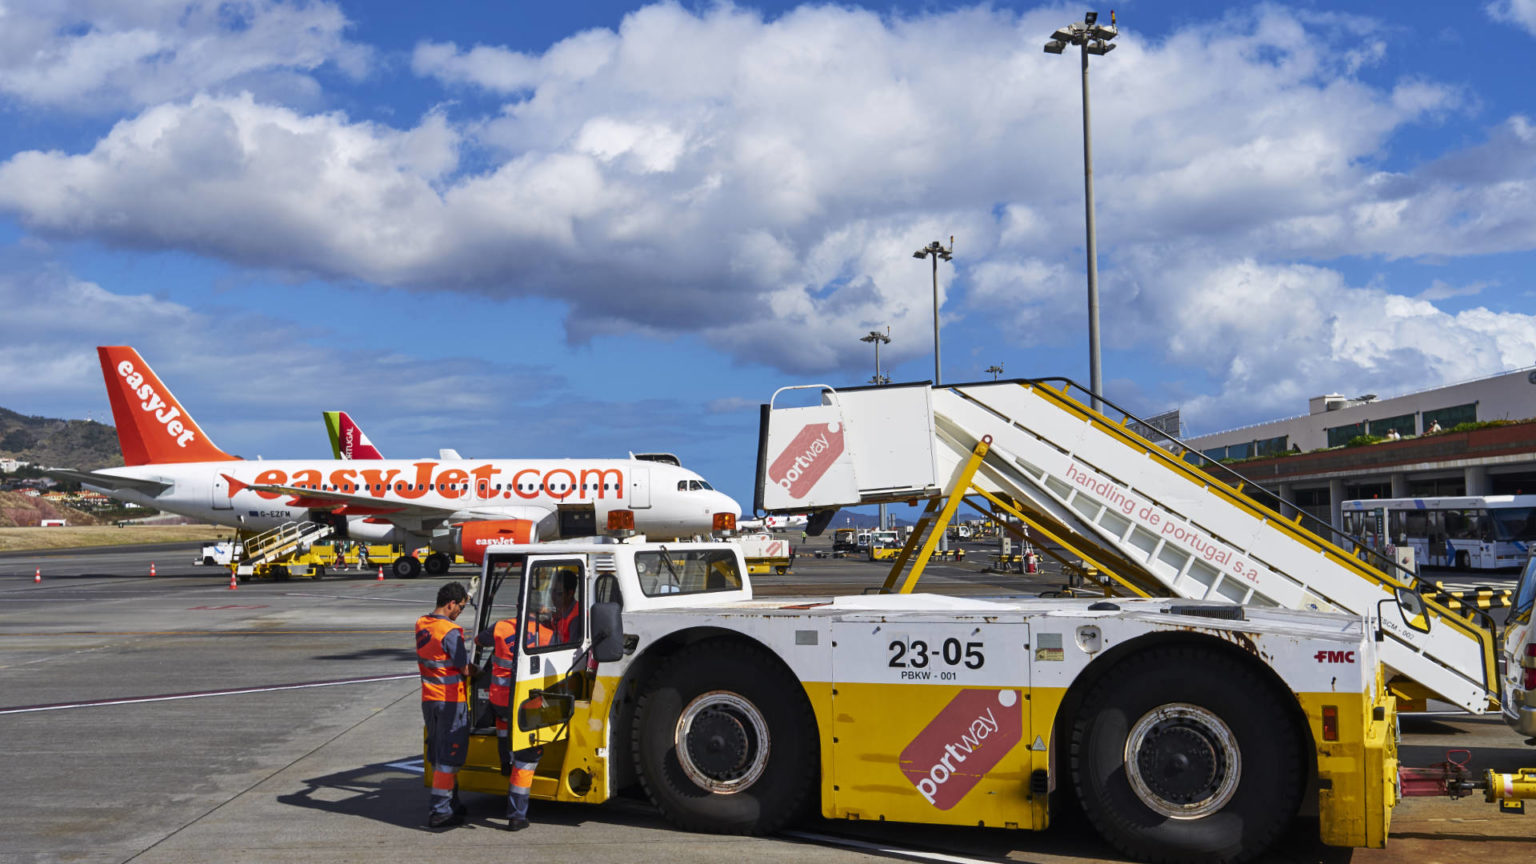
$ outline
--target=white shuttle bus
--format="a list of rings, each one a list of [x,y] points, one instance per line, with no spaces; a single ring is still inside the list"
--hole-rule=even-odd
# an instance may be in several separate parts
[[[1341,505],[1346,532],[1369,548],[1385,552],[1406,546],[1413,548],[1416,561],[1423,565],[1469,570],[1523,567],[1531,544],[1536,541],[1536,494],[1442,497],[1348,500]]]

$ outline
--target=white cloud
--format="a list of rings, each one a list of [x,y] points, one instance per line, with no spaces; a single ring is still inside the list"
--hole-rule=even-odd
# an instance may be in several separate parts
[[[1536,355],[1536,315],[1499,313],[1480,307],[1452,314],[1423,299],[1408,298],[1376,287],[1351,287],[1337,271],[1311,265],[1267,264],[1251,259],[1216,259],[1181,255],[1138,262],[1137,271],[1148,275],[1139,296],[1126,305],[1109,307],[1114,322],[1106,327],[1144,349],[1160,350],[1167,361],[1201,371],[1220,384],[1220,392],[1185,402],[1184,415],[1191,424],[1230,423],[1230,418],[1295,413],[1313,393],[1340,388],[1392,393],[1451,383],[1532,363]]]
[[[312,92],[316,86],[307,74],[330,62],[354,77],[363,73],[370,52],[342,37],[348,23],[336,4],[325,2],[292,3],[281,0],[242,0],[235,2],[156,0],[122,3],[109,0],[8,0],[0,11],[0,93],[26,105],[74,110],[145,106],[184,98],[201,91],[244,90],[290,95]]]
[[[1536,0],[1494,0],[1494,2],[1487,3],[1484,8],[1489,15],[1496,20],[1516,24],[1532,35],[1536,35]]]
[[[731,356],[796,372],[868,368],[867,350],[848,334],[893,326],[892,362],[927,353],[932,311],[929,280],[910,252],[931,240],[958,235],[957,263],[940,271],[946,315],[1007,317],[1043,341],[1059,338],[1061,316],[1080,304],[1081,160],[1076,64],[1039,52],[1040,35],[1060,24],[1060,9],[1017,12],[984,7],[903,16],[835,6],[801,7],[774,19],[724,4],[695,13],[673,3],[633,11],[616,31],[581,32],[539,54],[422,41],[411,58],[416,74],[505,98],[495,116],[450,121],[451,106],[406,130],[292,109],[252,95],[202,95],[149,108],[119,123],[87,153],[25,152],[0,165],[0,205],[38,233],[151,249],[176,248],[256,266],[428,290],[545,295],[569,304],[568,337],[577,342],[605,333],[694,334]],[[1286,261],[1526,251],[1536,245],[1536,139],[1526,118],[1508,118],[1479,145],[1408,169],[1394,166],[1387,147],[1406,130],[1470,110],[1458,87],[1415,78],[1377,87],[1355,73],[1382,66],[1392,43],[1369,18],[1294,13],[1266,6],[1225,16],[1219,41],[1201,21],[1156,42],[1125,35],[1118,51],[1094,64],[1095,153],[1102,249],[1120,287],[1106,287],[1106,314],[1154,319],[1172,360],[1215,377],[1228,399],[1270,402],[1341,370],[1370,375],[1396,364],[1405,384],[1429,384],[1438,347],[1389,361],[1391,340],[1436,331],[1457,374],[1489,372],[1507,354],[1489,347],[1488,334],[1525,325],[1524,316],[1442,314],[1428,302],[1346,285],[1336,270]],[[1254,345],[1260,324],[1308,344],[1315,359],[1288,363],[1274,333]],[[1145,300],[1155,292],[1181,311],[1171,316]],[[310,29],[339,40],[340,23]],[[260,5],[272,14],[319,10]]]
[[[0,166],[0,199],[37,231],[94,238],[140,248],[179,247],[252,265],[391,281],[419,266],[443,230],[442,201],[431,184],[455,165],[457,139],[439,115],[428,116],[417,128],[403,132],[347,121],[339,115],[303,116],[286,109],[257,104],[249,95],[231,98],[197,97],[188,103],[159,106],[118,125],[88,153],[76,156],[32,151],[19,154]]]
[[[1477,282],[1459,286],[1437,279],[1432,282],[1431,286],[1418,294],[1416,299],[1432,302],[1455,297],[1476,296],[1480,294],[1490,286],[1485,282]]]

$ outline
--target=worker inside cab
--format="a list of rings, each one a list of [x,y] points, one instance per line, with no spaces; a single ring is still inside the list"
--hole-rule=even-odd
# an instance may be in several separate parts
[[[583,630],[582,626],[581,605],[578,598],[579,575],[575,569],[567,568],[560,571],[555,580],[553,591],[553,612],[552,619],[555,644],[581,642]]]

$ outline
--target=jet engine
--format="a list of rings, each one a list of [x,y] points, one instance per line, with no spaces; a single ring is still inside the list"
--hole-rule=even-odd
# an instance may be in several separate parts
[[[537,525],[534,521],[521,519],[507,519],[456,523],[446,529],[435,531],[430,544],[433,549],[448,555],[461,555],[466,561],[478,564],[482,563],[485,549],[490,546],[503,544],[536,542],[537,536]]]

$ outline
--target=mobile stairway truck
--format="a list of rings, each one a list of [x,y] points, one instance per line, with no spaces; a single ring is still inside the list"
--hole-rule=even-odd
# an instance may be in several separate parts
[[[474,628],[502,619],[553,620],[555,587],[575,577],[579,623],[566,643],[518,648],[512,706],[512,747],[545,746],[532,791],[539,799],[597,803],[638,784],[669,820],[690,831],[769,833],[802,816],[1044,830],[1064,795],[1074,796],[1106,839],[1133,857],[1167,861],[1240,861],[1259,855],[1283,834],[1308,791],[1314,791],[1324,843],[1382,847],[1400,789],[1393,682],[1403,645],[1457,657],[1433,637],[1459,626],[1390,575],[1375,581],[1367,612],[1357,613],[1311,587],[1294,587],[1316,610],[1258,593],[1255,552],[1231,550],[1205,523],[1220,520],[1176,459],[1154,463],[1187,487],[1171,497],[1137,484],[1138,500],[1180,519],[1178,532],[1120,524],[1118,537],[1135,536],[1169,581],[1204,579],[1204,597],[1136,596],[1112,601],[956,598],[910,592],[949,517],[966,494],[988,494],[1030,516],[1042,505],[999,491],[1044,459],[1020,457],[992,411],[975,440],[935,409],[947,392],[924,387],[886,387],[901,401],[876,405],[858,392],[812,389],[814,405],[765,409],[759,461],[759,503],[770,512],[825,510],[869,500],[940,500],[893,565],[885,593],[799,600],[756,599],[740,548],[725,543],[651,543],[610,539],[489,549],[475,593]],[[1055,539],[1076,539],[1101,570],[1133,587],[1147,581],[1094,527],[1105,510],[1073,495],[1079,486],[1032,473],[1039,485],[1069,498],[1054,514]],[[470,687],[475,730],[460,788],[504,795],[483,673]],[[1446,771],[1421,783],[1452,795],[1486,784],[1489,797],[1519,798],[1534,784],[1526,773],[1472,779]],[[1053,434],[1051,450],[1069,461],[1087,455],[1079,434]],[[1310,534],[1315,559],[1353,557]],[[1115,427],[1081,408],[1078,427]],[[864,421],[884,416],[880,432]]]

